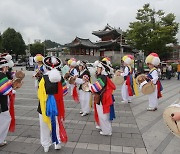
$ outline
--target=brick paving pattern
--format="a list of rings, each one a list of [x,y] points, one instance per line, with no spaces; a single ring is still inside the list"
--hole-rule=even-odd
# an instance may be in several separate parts
[[[117,87],[117,89],[114,93],[116,101],[115,106],[116,114],[116,118],[112,123],[113,132],[112,136],[101,136],[95,126],[93,114],[93,110],[89,116],[81,117],[79,113],[80,108],[80,104],[76,104],[68,94],[64,99],[65,100],[66,116],[65,125],[68,136],[68,141],[66,144],[62,144],[62,149],[57,151],[51,145],[49,153],[72,154],[138,154],[162,154],[160,153],[169,154],[176,154],[180,153],[180,145],[179,147],[180,139],[172,135],[163,123],[162,114],[166,107],[174,102],[179,97],[180,83],[175,79],[167,80],[161,81],[164,87],[163,98],[159,100],[159,107],[157,112],[148,112],[145,110],[148,104],[146,96],[141,95],[133,98],[133,103],[129,104],[121,104],[121,94],[120,87]],[[32,78],[32,72],[26,72],[26,76],[24,80],[24,84],[22,88],[17,91],[16,96],[15,108],[16,116],[16,131],[13,133],[9,133],[7,139],[8,143],[5,147],[0,147],[0,154],[33,153],[37,154],[44,153],[39,138],[39,122],[37,110],[37,106],[38,102],[36,92],[34,88],[34,82]]]

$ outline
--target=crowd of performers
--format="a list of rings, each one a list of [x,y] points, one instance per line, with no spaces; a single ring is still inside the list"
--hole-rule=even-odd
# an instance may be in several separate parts
[[[116,89],[116,86],[112,80],[114,73],[110,59],[106,57],[99,61],[94,62],[95,75],[89,72],[84,61],[77,61],[73,58],[66,60],[66,64],[64,66],[60,58],[52,56],[44,57],[38,53],[34,59],[37,64],[33,76],[35,79],[35,85],[37,92],[39,102],[37,110],[39,114],[40,128],[40,142],[44,149],[44,152],[48,152],[51,145],[53,142],[55,150],[61,149],[61,142],[67,142],[68,139],[66,131],[63,125],[63,121],[65,120],[65,114],[64,97],[68,92],[68,87],[70,94],[76,103],[80,103],[80,115],[83,117],[88,115],[91,111],[91,107],[94,106],[94,117],[96,126],[95,127],[100,130],[100,134],[107,136],[112,135],[112,129],[111,122],[115,117],[115,101],[113,93]],[[12,96],[15,94],[15,89],[21,87],[22,83],[15,87],[13,87],[13,73],[8,74],[8,68],[12,68],[12,57],[9,55],[1,56],[0,57],[0,147],[6,144],[5,139],[9,130],[14,131],[15,124],[14,119],[10,112]],[[123,103],[131,103],[133,94],[134,95],[138,96],[138,86],[135,78],[134,77],[134,72],[132,66],[135,58],[131,55],[126,55],[122,58],[124,66],[124,71],[117,70],[119,76],[123,76],[124,80],[121,91]],[[152,93],[148,95],[149,100],[148,111],[156,111],[158,108],[158,100],[161,96],[162,86],[158,78],[158,73],[156,67],[160,64],[160,59],[156,53],[150,53],[146,59],[146,63],[151,71],[145,77],[154,85],[155,89]],[[96,81],[92,81],[92,74],[96,77]]]

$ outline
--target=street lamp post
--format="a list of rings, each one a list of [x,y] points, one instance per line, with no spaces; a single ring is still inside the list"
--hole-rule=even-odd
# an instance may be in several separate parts
[[[45,56],[45,47],[46,49],[45,45],[46,39],[44,42],[44,58]]]
[[[120,38],[120,64],[122,67],[121,60],[122,62],[123,53],[122,40],[122,33],[121,31]]]
[[[144,52],[140,51],[139,51],[137,59],[137,72],[142,73],[144,72]]]

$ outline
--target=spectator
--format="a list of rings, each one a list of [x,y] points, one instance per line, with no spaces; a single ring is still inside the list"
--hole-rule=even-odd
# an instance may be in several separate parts
[[[65,62],[65,64],[62,69],[62,76],[64,77],[65,74],[69,72],[69,68],[70,69],[68,65],[68,60],[70,59],[66,59]]]
[[[180,80],[180,60],[177,66],[177,80]]]
[[[171,79],[172,68],[171,64],[167,64],[167,79],[171,80],[169,79]]]
[[[160,80],[161,78],[161,70],[160,66],[158,66],[157,70],[158,72],[158,76]]]
[[[164,80],[166,76],[166,71],[167,69],[165,65],[163,65],[162,68],[162,79]]]

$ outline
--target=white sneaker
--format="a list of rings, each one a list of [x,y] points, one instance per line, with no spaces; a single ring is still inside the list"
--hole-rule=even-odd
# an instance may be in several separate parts
[[[101,130],[100,125],[99,127],[97,124],[96,129]]]
[[[101,131],[100,130],[100,134],[106,136],[111,136],[113,134],[111,133],[106,134]]]
[[[0,142],[0,147],[7,145],[7,141],[4,140],[1,144]]]
[[[55,150],[57,150],[61,149],[61,144],[59,143],[60,144],[55,144],[54,146]]]
[[[121,103],[128,103],[128,101],[123,101],[125,100],[121,101]]]
[[[81,115],[82,117],[88,115],[88,113],[82,113]]]
[[[84,112],[81,111],[78,113],[82,114]]]
[[[157,110],[156,106],[155,108],[148,107],[147,110],[148,111],[156,111]]]
[[[48,152],[49,151],[49,147],[44,147],[44,152]]]

